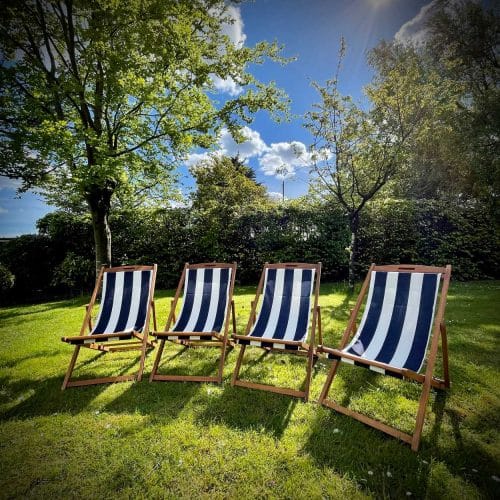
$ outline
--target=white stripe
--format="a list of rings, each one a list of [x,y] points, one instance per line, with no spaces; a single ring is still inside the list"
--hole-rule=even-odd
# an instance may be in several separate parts
[[[141,279],[142,271],[134,271],[133,273],[132,292],[130,309],[126,325],[123,331],[132,331],[135,326],[139,312],[141,292]]]
[[[376,279],[376,271],[372,271],[371,274],[370,281],[369,290],[366,302],[365,307],[361,321],[355,335],[350,343],[341,351],[345,352],[349,351],[350,348],[356,344],[363,329],[366,322],[367,317],[371,303],[373,295],[375,279]]]
[[[193,331],[199,316],[200,312],[201,302],[203,294],[204,276],[205,268],[199,268],[197,269],[195,289],[193,303],[191,313],[189,320],[185,327],[184,331],[192,332]]]
[[[292,295],[290,305],[290,309],[287,327],[283,339],[286,340],[294,340],[297,328],[297,324],[299,316],[302,284],[302,280],[303,270],[299,269],[295,269],[293,272],[293,276]]]
[[[283,294],[284,282],[285,269],[277,269],[276,276],[273,299],[272,307],[269,316],[265,331],[262,337],[265,338],[272,338],[276,332],[276,327],[280,312]]]
[[[106,292],[107,282],[107,277],[108,273],[103,273],[103,283],[99,308],[98,314],[96,320],[94,324],[94,328],[92,330],[91,335],[95,330],[96,326],[99,324],[100,318],[102,314],[103,308],[103,304]]]
[[[221,269],[219,268],[214,268],[213,273],[211,293],[210,300],[210,304],[205,324],[201,330],[203,332],[209,332],[213,331],[218,305],[219,291],[220,293]]]
[[[123,298],[124,276],[124,272],[115,272],[115,284],[113,300],[111,313],[108,323],[104,329],[104,333],[114,333],[119,317]]]
[[[429,327],[429,331],[431,331],[434,325],[434,317],[437,300],[437,298],[439,290],[439,285],[441,277],[441,273],[436,274],[436,287],[433,305],[433,307],[430,325]],[[426,358],[424,354],[420,367],[416,370],[417,374],[421,370]],[[426,353],[428,348],[428,343],[429,345],[431,335],[429,334],[427,338],[427,341],[424,353]]]
[[[368,359],[374,359],[379,353],[385,341],[392,316],[395,301],[399,272],[388,272],[386,282],[382,308],[374,335],[369,345],[365,346],[365,350],[361,357]]]
[[[375,366],[370,365],[369,368],[372,371],[386,375],[384,374],[386,373],[385,369]]]
[[[307,336],[307,332],[309,328],[311,313],[311,307],[309,302],[307,321],[306,324],[307,325],[306,329],[305,336]],[[311,276],[311,292],[313,291],[315,274],[315,270],[313,268]],[[309,301],[310,299],[310,294],[309,296]],[[306,338],[304,337],[302,340],[303,340]]]
[[[185,300],[189,278],[189,274],[192,270],[187,269],[185,275],[184,281],[183,298],[182,305],[179,313],[173,325],[170,329],[172,331],[176,329],[179,321],[182,316],[183,311],[185,302]]]
[[[354,360],[347,358],[341,358],[342,361],[347,363],[353,365],[355,364]]]
[[[411,273],[411,279],[410,283],[407,307],[400,339],[392,358],[388,363],[392,366],[402,368],[408,357],[413,343],[420,307],[424,273]]]

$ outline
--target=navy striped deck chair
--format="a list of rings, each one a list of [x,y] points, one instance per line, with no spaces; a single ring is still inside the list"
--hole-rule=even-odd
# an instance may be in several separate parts
[[[95,287],[90,302],[86,307],[86,313],[79,336],[62,337],[62,341],[76,346],[62,386],[62,391],[67,387],[133,380],[141,380],[144,367],[146,350],[154,347],[148,339],[150,316],[152,310],[154,327],[156,323],[153,298],[157,265],[149,266],[126,266],[110,268],[102,267],[96,281]],[[139,370],[136,374],[83,380],[70,380],[81,347],[106,352],[136,350],[141,350]],[[94,325],[92,325],[92,310],[102,286],[102,290],[99,310]]]
[[[224,364],[227,351],[233,344],[228,337],[228,332],[231,322],[234,333],[236,329],[233,296],[236,264],[211,263],[186,264],[182,273],[171,307],[164,331],[152,334],[161,342],[150,377],[150,381],[167,381],[222,382]],[[166,341],[180,344],[186,347],[219,347],[221,351],[217,376],[187,375],[159,374],[158,369]],[[182,290],[184,290],[182,307],[176,320],[175,312]]]
[[[426,408],[431,387],[445,389],[450,387],[447,339],[444,317],[447,295],[451,274],[451,266],[439,267],[416,265],[392,265],[378,266],[372,264],[363,285],[338,349],[318,345],[318,353],[325,353],[333,362],[319,399],[319,403],[363,422],[411,445],[412,450],[417,451],[420,443]],[[417,413],[415,430],[412,435],[408,434],[340,405],[327,397],[340,361],[368,369],[374,372],[402,379],[409,379],[422,384],[422,392]],[[440,338],[442,347],[444,380],[433,376]],[[366,304],[358,329],[356,323],[364,297],[368,293]]]
[[[270,264],[266,263],[258,286],[255,299],[252,303],[250,318],[244,335],[233,335],[235,342],[242,345],[232,379],[232,385],[274,392],[302,398],[308,401],[312,369],[315,356],[315,340],[316,328],[321,339],[321,323],[320,308],[318,304],[321,269],[321,264],[288,263],[278,264]],[[246,346],[257,346],[272,352],[301,354],[307,357],[306,377],[303,390],[299,390],[256,383],[239,379],[239,373]],[[259,312],[256,316],[257,304],[263,291],[263,297]],[[310,342],[306,343],[309,330],[311,331]]]

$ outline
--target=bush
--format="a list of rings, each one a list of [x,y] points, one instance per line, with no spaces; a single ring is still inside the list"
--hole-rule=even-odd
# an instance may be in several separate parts
[[[55,269],[51,285],[69,292],[77,292],[82,293],[90,289],[94,281],[94,263],[90,260],[84,257],[74,254],[73,252],[69,252],[61,263]]]
[[[241,284],[254,284],[258,279],[264,262],[294,261],[323,262],[323,281],[341,280],[347,278],[349,230],[345,216],[337,207],[324,205],[319,207],[291,206],[248,211],[230,216],[199,213],[187,208],[123,211],[115,213],[110,221],[113,237],[113,264],[158,263],[157,287],[162,288],[175,286],[185,262],[221,261],[238,263],[237,281]],[[414,263],[438,265],[452,264],[454,279],[500,278],[498,263],[500,259],[500,233],[497,222],[480,204],[456,205],[432,201],[382,200],[371,203],[361,215],[357,277],[362,277],[371,263]],[[0,246],[0,261],[17,276],[15,284],[7,293],[14,300],[31,299],[69,292],[73,293],[92,289],[94,256],[92,230],[89,218],[56,211],[44,217],[37,223],[41,234],[20,236]]]
[[[500,234],[497,223],[485,208],[479,204],[460,205],[443,202],[424,200],[414,201],[408,200],[386,200],[372,203],[364,213],[360,230],[359,267],[366,269],[371,262],[382,263],[416,263],[432,265],[453,265],[453,278],[465,280],[500,277],[498,263],[500,259]]]
[[[14,286],[15,281],[15,277],[4,265],[0,263],[0,295],[4,296],[3,295]]]

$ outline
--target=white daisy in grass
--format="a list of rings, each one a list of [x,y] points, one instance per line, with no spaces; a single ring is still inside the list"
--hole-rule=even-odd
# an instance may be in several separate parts
[[[386,474],[387,476],[388,477],[392,477],[392,473],[389,471],[388,470]]]
[[[373,471],[370,470],[366,473],[368,473],[368,475],[372,476],[373,475]]]
[[[500,477],[496,476],[497,475],[492,475],[491,477],[494,481],[499,482],[500,482]]]
[[[407,497],[412,496],[412,492],[410,491],[406,491],[406,495]]]

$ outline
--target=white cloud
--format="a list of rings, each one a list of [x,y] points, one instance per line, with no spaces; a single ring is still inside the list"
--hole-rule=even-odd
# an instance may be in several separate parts
[[[317,161],[319,156],[321,161],[329,158],[332,154],[324,150],[314,153],[309,152],[304,144],[299,141],[273,143],[268,147],[258,131],[245,126],[241,131],[244,141],[239,144],[234,140],[228,129],[222,129],[217,142],[218,148],[212,152],[192,153],[185,162],[186,166],[191,167],[214,156],[225,156],[234,157],[238,155],[243,161],[252,158],[256,158],[263,173],[268,176],[273,176],[279,179],[288,179],[294,176],[297,169],[307,167],[312,161]]]
[[[223,79],[216,75],[212,75],[211,78],[213,84],[216,90],[222,93],[228,93],[232,98],[242,93],[243,91],[242,87],[237,84],[233,78],[229,77]]]
[[[223,34],[227,35],[236,47],[242,47],[246,39],[246,35],[243,30],[244,30],[244,25],[241,14],[240,8],[235,6],[228,6],[226,12],[227,16],[231,17],[234,22],[232,23],[223,23],[222,30]]]
[[[271,176],[275,176],[280,179],[293,177],[296,168],[305,166],[311,158],[311,156],[306,147],[302,142],[296,141],[291,142],[287,142],[273,143],[262,156],[259,161],[261,168],[265,175]]]
[[[189,167],[207,159],[212,155],[226,156],[233,157],[238,156],[243,160],[260,155],[269,149],[258,132],[246,126],[241,129],[242,136],[246,139],[241,143],[237,143],[232,137],[228,129],[224,128],[221,132],[217,143],[218,147],[217,151],[211,153],[207,152],[203,153],[194,153],[190,155],[185,163]]]
[[[395,35],[395,39],[397,42],[406,44],[411,43],[416,45],[425,42],[428,35],[426,24],[430,18],[434,15],[438,8],[439,0],[432,0],[431,2],[423,6],[415,17],[403,24]],[[457,6],[463,2],[463,0],[449,0],[445,5],[445,10],[452,14],[455,10]],[[479,4],[480,0],[473,0],[475,2]]]
[[[204,153],[194,153],[190,154],[186,160],[184,162],[187,167],[191,167],[210,158],[211,154],[212,153],[206,152]],[[212,154],[216,154],[218,153],[214,153]]]
[[[269,149],[262,139],[259,132],[251,129],[246,126],[241,129],[241,135],[245,138],[244,142],[238,143],[234,140],[227,128],[222,130],[219,143],[224,154],[231,157],[238,155],[244,160],[254,156],[258,156]]]
[[[275,202],[281,201],[283,200],[283,196],[282,193],[278,192],[269,192],[268,190],[267,194],[269,198],[273,201],[277,201]],[[289,199],[288,198],[285,194],[285,200]]]
[[[395,35],[395,40],[400,43],[416,43],[414,44],[422,43],[425,39],[427,35],[427,31],[425,24],[433,12],[438,0],[434,0],[430,3],[423,6],[415,17],[403,24]]]
[[[240,8],[235,6],[228,6],[226,9],[225,16],[230,18],[234,21],[231,23],[222,23],[222,33],[228,36],[231,41],[237,48],[241,48],[243,46],[246,39],[246,35],[244,32],[244,25],[241,14]],[[228,77],[224,79],[212,74],[211,79],[216,90],[222,93],[226,93],[233,97],[237,96],[244,91],[232,77]]]

